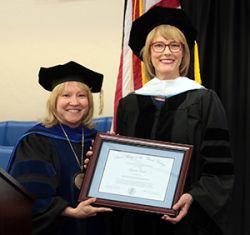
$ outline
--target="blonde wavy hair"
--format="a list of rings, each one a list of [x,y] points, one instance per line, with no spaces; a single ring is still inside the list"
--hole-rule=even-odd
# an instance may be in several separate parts
[[[155,77],[155,70],[153,65],[151,61],[151,45],[157,33],[163,37],[168,40],[174,40],[174,41],[182,43],[184,47],[183,52],[183,56],[182,61],[180,65],[179,71],[181,76],[186,76],[188,73],[190,62],[190,52],[188,44],[186,39],[183,33],[177,28],[173,26],[169,25],[160,25],[151,30],[146,39],[146,41],[145,45],[142,49],[141,52],[141,56],[145,65],[144,68],[145,75],[149,80]]]
[[[64,90],[65,86],[67,82],[58,85],[53,89],[47,101],[47,116],[43,119],[41,121],[44,126],[48,128],[61,122],[60,117],[58,117],[56,109],[58,97],[61,95]],[[93,117],[94,109],[93,96],[89,87],[86,85],[80,82],[78,82],[78,87],[83,91],[87,93],[88,102],[88,106],[89,106],[87,115],[83,117],[82,122],[83,125],[89,128],[93,128]]]

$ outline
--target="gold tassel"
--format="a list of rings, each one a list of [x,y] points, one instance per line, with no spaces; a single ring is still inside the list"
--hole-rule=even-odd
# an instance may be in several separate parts
[[[141,68],[142,82],[142,86],[144,86],[148,81],[148,80],[145,75],[144,68],[145,66],[143,62],[141,62]]]
[[[99,111],[98,115],[101,115],[103,113],[104,103],[104,93],[103,95],[104,92],[102,88],[99,94]]]
[[[196,41],[195,40],[194,51],[194,78],[195,78],[194,80],[200,84],[202,84],[200,72],[199,57],[198,49],[198,45]]]

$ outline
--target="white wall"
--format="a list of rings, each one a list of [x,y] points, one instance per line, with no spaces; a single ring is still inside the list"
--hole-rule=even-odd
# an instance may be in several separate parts
[[[114,95],[119,64],[122,34],[123,6],[123,0],[6,0],[1,2],[0,13],[0,99],[0,121],[9,120],[36,120],[44,116],[46,103],[49,92],[45,91],[38,83],[38,71],[41,66],[48,67],[73,60],[91,69],[104,74],[104,111],[102,116],[113,116],[113,107]],[[95,117],[98,117],[98,95],[94,95],[95,101]]]

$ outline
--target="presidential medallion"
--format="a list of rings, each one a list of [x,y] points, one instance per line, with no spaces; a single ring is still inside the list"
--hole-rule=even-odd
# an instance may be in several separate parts
[[[78,189],[81,189],[82,184],[84,176],[84,173],[78,173],[75,177],[74,181],[75,185]]]

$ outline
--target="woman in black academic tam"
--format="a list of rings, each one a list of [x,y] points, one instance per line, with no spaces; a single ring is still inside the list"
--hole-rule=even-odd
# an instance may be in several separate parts
[[[116,230],[114,234],[153,235],[221,235],[225,233],[228,211],[228,206],[234,178],[231,150],[229,140],[229,133],[225,113],[220,100],[214,91],[206,88],[187,77],[190,60],[190,50],[194,45],[196,33],[188,18],[181,9],[174,9],[154,7],[133,22],[130,37],[129,44],[134,53],[144,62],[145,74],[149,81],[141,88],[121,99],[119,103],[117,115],[117,134],[142,138],[193,145],[193,152],[185,186],[183,196],[172,206],[178,213],[176,217],[171,217],[167,215],[157,215],[127,211],[123,212],[115,212],[109,215],[114,217]]]
[[[93,113],[93,101],[92,92],[100,92],[102,85],[103,75],[93,71],[75,62],[72,61],[65,64],[47,68],[41,68],[39,72],[39,82],[42,87],[51,92],[47,105],[48,116],[41,122],[30,130],[21,138],[14,151],[8,170],[10,174],[23,184],[24,187],[36,197],[33,207],[32,216],[32,235],[70,235],[81,235],[88,229],[93,234],[98,233],[99,224],[93,225],[98,222],[98,216],[92,219],[92,224],[88,226],[88,220],[83,218],[91,217],[95,215],[99,212],[107,212],[112,210],[108,208],[90,206],[95,200],[94,198],[78,203],[78,198],[84,174],[84,163],[86,152],[88,151],[97,132],[93,127],[92,123]]]

